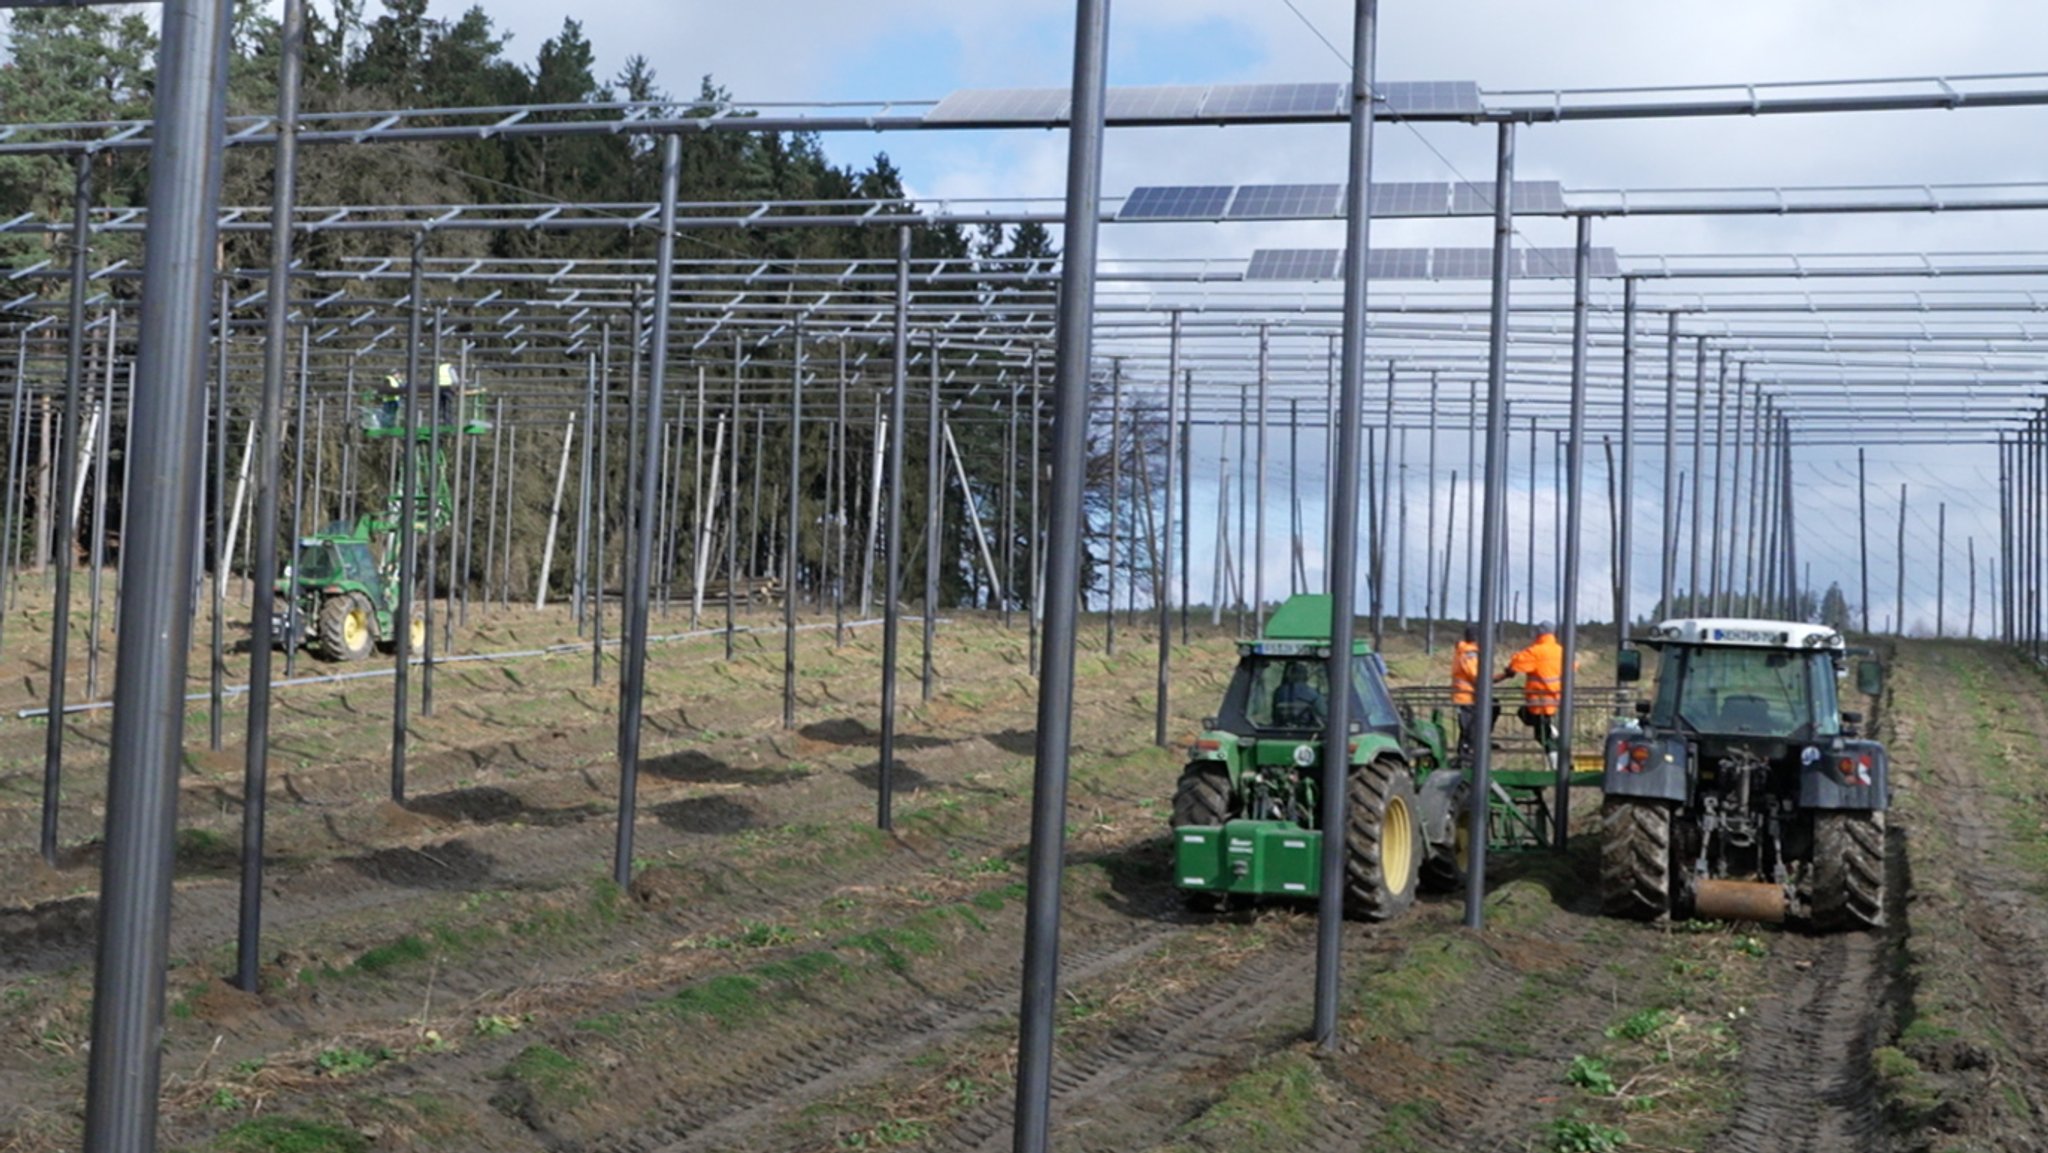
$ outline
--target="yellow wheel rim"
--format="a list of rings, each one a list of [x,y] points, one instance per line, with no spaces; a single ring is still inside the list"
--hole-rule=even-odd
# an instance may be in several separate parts
[[[410,633],[410,646],[415,653],[419,652],[424,645],[426,638],[426,629],[423,619],[416,618],[411,622]]]
[[[1453,859],[1457,870],[1461,876],[1469,871],[1471,841],[1469,824],[1460,813],[1454,817],[1455,826]]]
[[[1404,797],[1396,796],[1388,798],[1382,829],[1382,869],[1388,891],[1397,895],[1406,892],[1413,874],[1416,828],[1412,813]]]
[[[351,651],[358,650],[366,641],[369,629],[366,613],[359,609],[353,609],[346,616],[343,629],[343,637],[346,648]]]

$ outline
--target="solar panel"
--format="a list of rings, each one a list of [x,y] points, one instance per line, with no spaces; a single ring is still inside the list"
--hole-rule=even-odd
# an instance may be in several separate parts
[[[1032,123],[1064,119],[1071,101],[1067,88],[1052,89],[972,89],[955,91],[942,100],[923,117],[928,123],[1005,122]]]
[[[1424,279],[1428,277],[1430,251],[1425,248],[1396,248],[1372,251],[1369,266],[1373,277],[1381,279]]]
[[[1561,184],[1553,181],[1514,181],[1512,187],[1512,210],[1518,214],[1557,214],[1566,210]],[[1491,215],[1494,210],[1494,184],[1461,182],[1453,185],[1451,213],[1455,215]]]
[[[1376,103],[1382,104],[1387,112],[1396,115],[1478,115],[1484,111],[1477,83],[1462,81],[1424,81],[1420,82],[1389,82],[1378,85],[1375,91]]]
[[[1488,248],[1436,248],[1431,253],[1431,276],[1435,279],[1490,279],[1492,274],[1492,250]]]
[[[1212,87],[1200,110],[1201,118],[1279,118],[1322,115],[1335,116],[1343,111],[1346,98],[1346,86],[1326,83],[1292,84],[1219,85]]]
[[[1531,248],[1519,251],[1522,255],[1522,265],[1516,269],[1515,275],[1533,278],[1572,278],[1575,274],[1575,248]],[[1589,249],[1587,267],[1589,277],[1614,277],[1620,274],[1615,249],[1603,247],[1593,247]]]
[[[1234,190],[1233,186],[1149,186],[1134,189],[1120,207],[1117,218],[1121,220],[1192,220],[1213,219],[1223,217]]]
[[[1276,281],[1281,280],[1335,280],[1339,275],[1340,251],[1332,249],[1261,249],[1254,251],[1246,271],[1246,280]]]
[[[1413,216],[1439,216],[1449,212],[1451,192],[1449,184],[1438,182],[1389,182],[1371,185],[1370,212],[1374,217]]]
[[[1341,209],[1345,192],[1344,185],[1323,184],[1319,185],[1247,185],[1240,187],[1229,209],[1229,216],[1234,219],[1297,219],[1335,216]]]
[[[1522,257],[1521,266],[1515,269],[1515,275],[1536,278],[1569,278],[1574,276],[1575,250],[1570,248],[1532,248],[1519,251]]]
[[[1113,121],[1163,120],[1188,120],[1199,110],[1209,90],[1206,86],[1162,85],[1152,86],[1111,88],[1107,92],[1105,108],[1106,119]]]

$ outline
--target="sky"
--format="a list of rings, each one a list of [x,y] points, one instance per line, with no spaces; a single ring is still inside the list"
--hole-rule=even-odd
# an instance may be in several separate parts
[[[2048,6],[2029,0],[1963,0],[1937,5],[1896,0],[1658,0],[1654,3],[1500,0],[1451,4],[1388,0],[1381,5],[1378,69],[1383,80],[1473,79],[1486,91],[2008,73],[2040,70]],[[960,87],[1065,86],[1071,75],[1072,3],[1042,0],[775,0],[751,6],[684,0],[615,0],[578,11],[607,76],[633,51],[646,55],[669,90],[687,93],[707,73],[742,102],[934,99]],[[1886,183],[2048,181],[2048,109],[2019,109],[1538,125],[1520,134],[1518,178],[1561,180],[1567,188],[1679,188]],[[1117,0],[1111,12],[1111,84],[1344,80],[1353,7],[1345,0]],[[1908,627],[1933,627],[1939,507],[1947,503],[1944,616],[1953,631],[1967,612],[1966,541],[1978,549],[1980,602],[1997,539],[1996,458],[1989,448],[1869,444],[1872,624],[1886,623],[1901,576],[1896,554],[1898,484],[1910,485],[1904,586]],[[1595,241],[1628,254],[2048,252],[2048,225],[2025,213],[1896,216],[1664,218],[1600,222]],[[1104,191],[1113,196],[1143,184],[1339,181],[1345,164],[1343,126],[1116,130],[1106,144]],[[886,149],[919,197],[1058,196],[1064,187],[1065,133],[1034,131],[828,135],[827,153],[855,165]],[[1803,449],[1795,466],[1802,555],[1820,588],[1837,579],[1857,601],[1855,447],[1845,443]],[[1105,258],[1243,257],[1259,246],[1342,246],[1341,224],[1107,226],[1101,237]],[[1374,159],[1376,180],[1490,180],[1494,134],[1470,125],[1380,125]],[[1452,467],[1470,475],[1462,431],[1439,438],[1439,471],[1428,472],[1423,434],[1411,433],[1404,470],[1411,532],[1404,560],[1411,611],[1421,611],[1425,564],[1423,526],[1433,502],[1443,525]],[[1604,463],[1591,452],[1582,616],[1607,615],[1608,535]],[[1211,585],[1219,436],[1196,442],[1195,589],[1204,600]],[[1650,453],[1637,492],[1636,612],[1655,597],[1661,463]],[[561,26],[563,6],[538,0],[493,0],[485,6],[524,60]],[[1484,245],[1486,220],[1380,222],[1374,244]],[[1534,602],[1555,614],[1548,431],[1537,481],[1539,560]],[[1270,500],[1265,588],[1286,590],[1285,495]],[[1518,243],[1569,245],[1564,221],[1523,220]],[[1527,441],[1511,446],[1511,509],[1527,507]],[[1285,494],[1286,443],[1269,441],[1268,493]],[[1453,551],[1453,615],[1463,611],[1463,548]],[[1304,522],[1319,536],[1321,493],[1305,491]],[[1306,479],[1323,475],[1318,450],[1298,460]],[[1321,542],[1303,543],[1317,581]],[[1511,527],[1511,550],[1522,567],[1521,529]],[[435,2],[434,14],[452,17],[463,4]],[[1661,349],[1645,352],[1661,385]]]

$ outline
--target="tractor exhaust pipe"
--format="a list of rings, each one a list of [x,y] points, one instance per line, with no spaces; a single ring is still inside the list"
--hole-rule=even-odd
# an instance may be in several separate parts
[[[1781,923],[1787,919],[1789,903],[1785,887],[1781,884],[1713,879],[1703,879],[1696,882],[1694,897],[1695,915],[1703,919],[1716,920],[1736,920]]]

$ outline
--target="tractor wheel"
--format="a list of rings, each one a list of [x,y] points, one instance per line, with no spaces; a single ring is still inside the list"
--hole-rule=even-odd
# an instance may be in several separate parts
[[[1172,823],[1174,827],[1189,826],[1220,827],[1230,819],[1231,803],[1231,787],[1227,771],[1219,767],[1191,767],[1182,774],[1177,786],[1172,807]]]
[[[1228,772],[1220,767],[1206,766],[1189,766],[1179,780],[1172,805],[1172,826],[1220,827],[1230,819],[1232,794]],[[1184,904],[1190,911],[1205,914],[1221,913],[1227,910],[1230,894],[1183,889],[1181,893]]]
[[[1881,811],[1835,811],[1816,814],[1812,886],[1812,921],[1815,928],[1824,931],[1877,929],[1884,926],[1884,867],[1885,814]]]
[[[424,652],[427,638],[426,623],[423,616],[415,615],[410,621],[409,644],[411,653],[416,656]]]
[[[1413,780],[1406,767],[1390,759],[1380,759],[1352,770],[1349,781],[1345,904],[1349,913],[1367,920],[1387,920],[1411,906],[1418,886],[1418,871],[1423,853]]]
[[[1662,802],[1629,798],[1608,798],[1602,807],[1601,895],[1603,912],[1610,917],[1649,921],[1667,919],[1671,909],[1671,806]]]
[[[373,646],[374,630],[369,610],[358,597],[347,595],[328,596],[322,603],[318,620],[318,636],[321,655],[327,660],[341,662],[360,660],[369,655]]]

